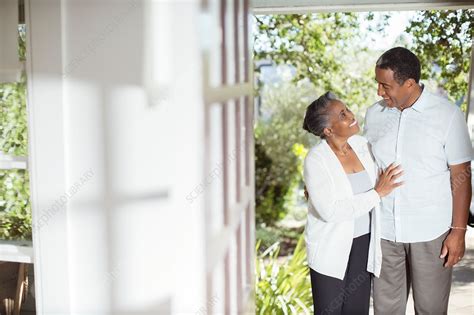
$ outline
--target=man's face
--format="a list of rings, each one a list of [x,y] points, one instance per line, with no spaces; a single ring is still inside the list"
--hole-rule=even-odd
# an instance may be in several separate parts
[[[385,103],[388,107],[395,107],[400,109],[407,106],[406,104],[410,96],[407,81],[405,81],[401,86],[394,78],[394,72],[390,69],[383,69],[375,67],[375,78],[378,83],[377,95],[384,99]]]

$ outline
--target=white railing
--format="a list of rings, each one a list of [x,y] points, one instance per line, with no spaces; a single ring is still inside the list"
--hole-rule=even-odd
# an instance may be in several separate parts
[[[16,262],[23,263],[33,263],[34,261],[33,249],[31,241],[10,241],[0,240],[0,261]]]
[[[0,152],[0,170],[21,169],[27,169],[27,157],[25,156],[14,156],[6,155]]]

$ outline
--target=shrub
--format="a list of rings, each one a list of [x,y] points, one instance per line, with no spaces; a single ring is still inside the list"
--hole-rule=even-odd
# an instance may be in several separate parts
[[[297,244],[300,237],[304,231],[304,226],[295,228],[294,227],[290,228],[287,227],[257,226],[256,231],[256,238],[260,243],[259,249],[259,253],[263,253],[265,251],[277,242],[279,242],[279,256],[287,256],[292,254]]]
[[[264,224],[268,226],[273,226],[287,214],[292,205],[288,201],[293,199],[294,188],[302,182],[302,160],[301,155],[305,155],[305,147],[309,147],[314,137],[309,136],[302,128],[302,124],[306,106],[314,99],[315,89],[311,84],[301,83],[284,82],[262,88],[261,116],[256,123],[255,136],[256,215],[257,224]]]
[[[304,244],[304,237],[301,236],[292,255],[283,263],[279,262],[278,255],[280,248],[279,243],[275,243],[263,253],[257,256],[256,267],[256,313],[277,315],[282,314],[312,314],[312,301],[311,284],[309,278],[309,270],[306,260],[306,252]],[[257,254],[261,242],[258,242],[256,248]]]
[[[32,223],[29,197],[28,172],[24,170],[0,170],[0,239],[26,239],[30,240],[32,232]],[[28,138],[27,137],[26,77],[24,73],[19,82],[6,83],[0,84],[0,152],[10,155],[17,156],[24,156],[28,154],[27,149]],[[24,61],[26,48],[25,41],[25,26],[20,24],[19,31],[19,46],[18,48],[20,60]]]
[[[29,199],[28,173],[24,170],[5,170],[0,172],[0,239],[12,239],[17,240],[24,239],[31,240],[32,229],[31,214]]]

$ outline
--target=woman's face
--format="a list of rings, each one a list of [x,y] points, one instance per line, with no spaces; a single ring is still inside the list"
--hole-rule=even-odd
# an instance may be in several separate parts
[[[356,119],[353,113],[349,110],[345,104],[337,100],[333,100],[329,106],[328,113],[330,117],[329,122],[329,127],[325,129],[326,138],[336,137],[347,138],[358,133],[360,128]]]

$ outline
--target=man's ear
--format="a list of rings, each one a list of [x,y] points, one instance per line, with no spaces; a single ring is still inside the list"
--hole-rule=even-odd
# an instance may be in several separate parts
[[[406,87],[411,88],[415,86],[416,86],[416,81],[412,78],[408,78],[410,79],[407,79],[404,83]]]

